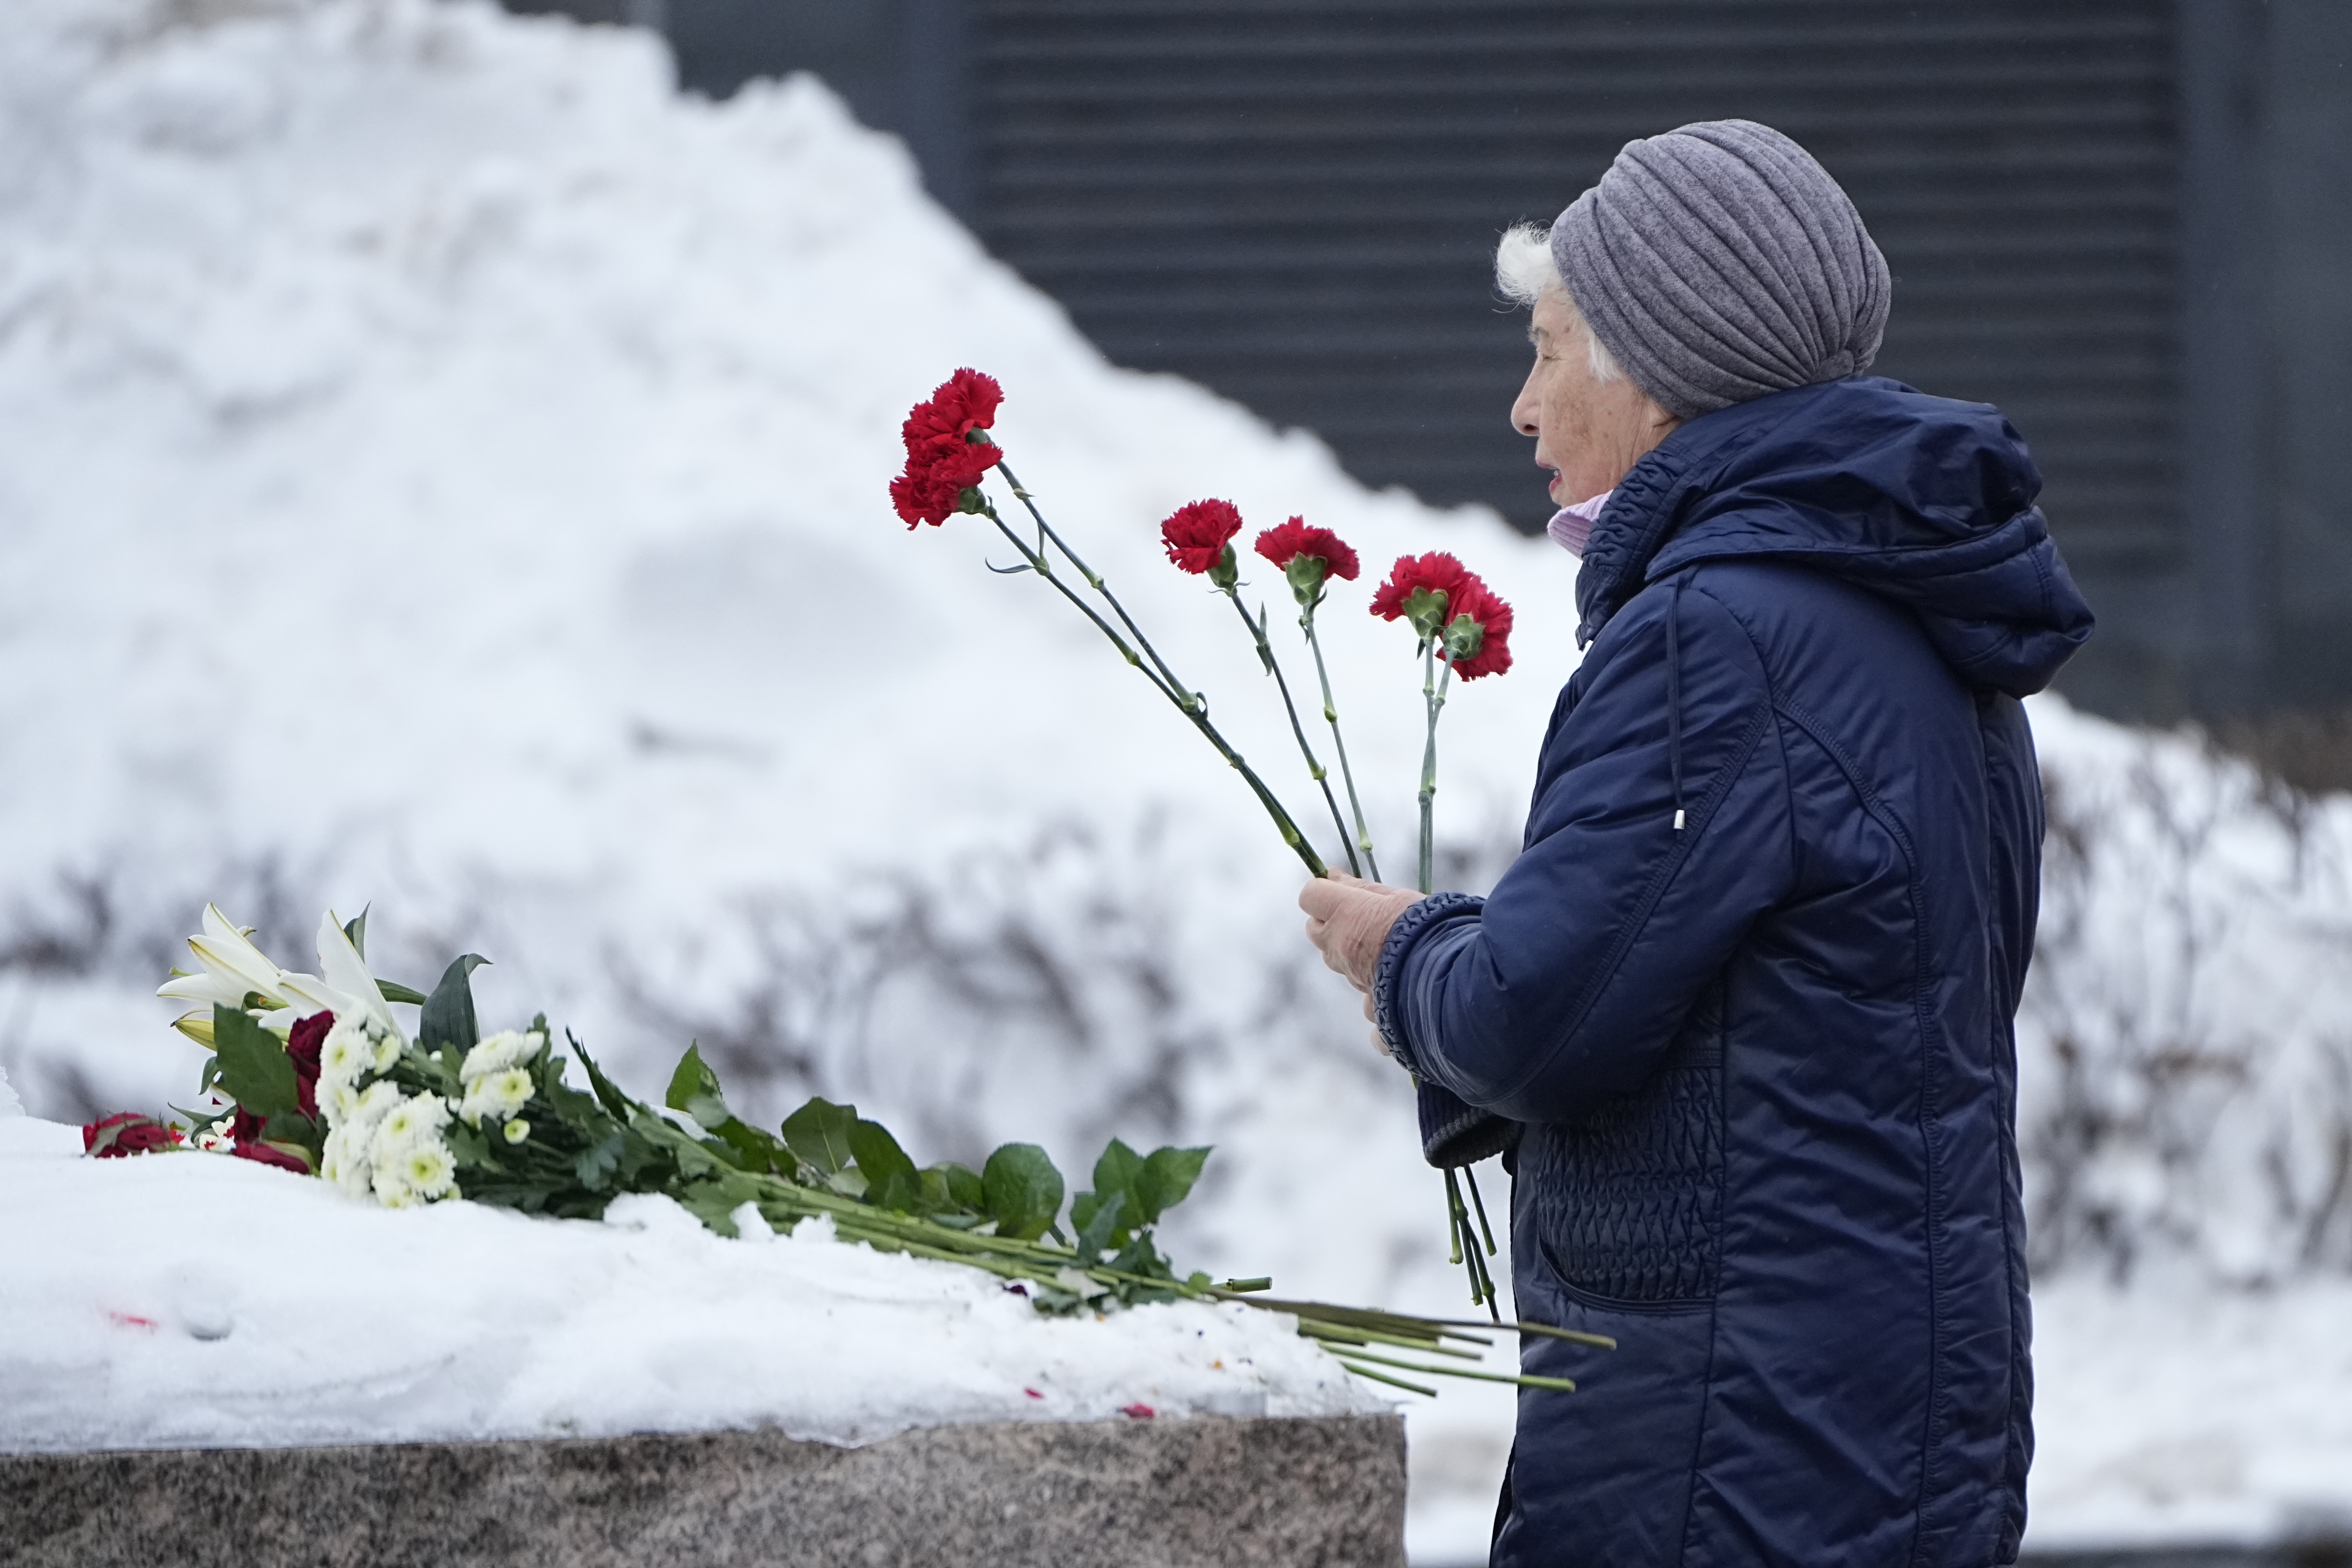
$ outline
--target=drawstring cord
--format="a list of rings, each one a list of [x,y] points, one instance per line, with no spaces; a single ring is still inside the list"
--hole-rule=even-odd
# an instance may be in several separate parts
[[[1679,644],[1679,605],[1683,584],[1679,575],[1673,581],[1666,627],[1666,661],[1670,763],[1675,809],[1673,826],[1677,833],[1685,829],[1686,819],[1684,795]]]

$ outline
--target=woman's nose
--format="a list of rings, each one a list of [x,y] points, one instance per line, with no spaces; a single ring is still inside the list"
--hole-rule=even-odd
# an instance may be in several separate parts
[[[1523,436],[1535,437],[1541,433],[1537,416],[1539,401],[1535,395],[1533,371],[1511,408],[1511,422],[1516,431]]]

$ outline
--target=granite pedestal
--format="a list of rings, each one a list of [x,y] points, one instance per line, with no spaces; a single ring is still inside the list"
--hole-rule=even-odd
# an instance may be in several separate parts
[[[205,1568],[597,1568],[656,1564],[847,1568],[1403,1568],[1404,1435],[1398,1416],[981,1425],[914,1431],[855,1450],[758,1432],[487,1443],[0,1456],[0,1564]]]

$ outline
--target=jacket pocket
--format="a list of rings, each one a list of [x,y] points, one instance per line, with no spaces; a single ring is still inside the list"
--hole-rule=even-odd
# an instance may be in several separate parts
[[[1640,1088],[1596,1108],[1580,1120],[1529,1128],[1520,1158],[1522,1181],[1529,1185],[1544,1260],[1570,1296],[1603,1310],[1661,1310],[1702,1305],[1713,1300],[1719,1273],[1723,1142],[1722,997],[1718,985],[1705,993],[1659,1070]]]

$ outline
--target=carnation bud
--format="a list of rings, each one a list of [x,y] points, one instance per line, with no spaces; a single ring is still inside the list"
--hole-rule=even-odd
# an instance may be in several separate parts
[[[1329,571],[1329,563],[1322,555],[1302,552],[1292,557],[1285,568],[1285,574],[1296,599],[1302,608],[1313,608],[1320,600],[1324,584]]]
[[[1436,637],[1444,622],[1449,597],[1445,590],[1437,588],[1416,587],[1406,601],[1404,607],[1406,617],[1421,639],[1425,641]]]
[[[1465,612],[1446,626],[1444,636],[1444,647],[1449,660],[1458,663],[1475,658],[1485,644],[1485,626]]]

